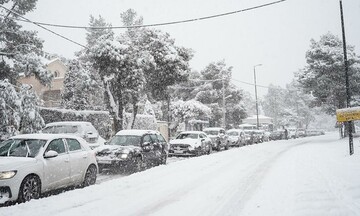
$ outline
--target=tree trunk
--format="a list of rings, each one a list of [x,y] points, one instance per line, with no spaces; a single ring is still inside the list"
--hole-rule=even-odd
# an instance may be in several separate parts
[[[131,129],[135,128],[134,127],[135,122],[137,113],[138,112],[138,108],[137,101],[134,101],[132,105],[133,105],[133,118],[131,126]]]

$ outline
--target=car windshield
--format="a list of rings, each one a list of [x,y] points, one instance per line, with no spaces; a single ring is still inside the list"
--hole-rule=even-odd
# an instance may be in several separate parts
[[[48,126],[43,129],[42,132],[45,133],[59,134],[61,133],[70,134],[79,133],[79,127],[76,125],[54,125],[52,126]]]
[[[205,134],[212,135],[218,135],[219,133],[219,131],[215,130],[208,130],[203,132],[207,133]]]
[[[183,133],[179,134],[176,138],[177,139],[196,139],[198,138],[198,134],[190,133]]]
[[[239,134],[239,132],[235,131],[230,131],[232,132],[227,132],[227,135],[230,136],[238,136]]]
[[[141,136],[137,135],[115,135],[108,143],[108,145],[112,145],[129,146],[129,145],[136,146],[140,146],[141,140]]]
[[[46,142],[46,140],[32,139],[10,139],[5,141],[0,144],[0,157],[10,157],[8,156],[17,157],[35,157],[38,153],[40,149]]]

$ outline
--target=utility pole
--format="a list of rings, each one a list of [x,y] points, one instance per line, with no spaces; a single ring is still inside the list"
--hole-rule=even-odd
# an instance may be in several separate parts
[[[222,72],[222,99],[223,115],[223,120],[222,125],[225,130],[226,128],[226,115],[225,100],[225,83],[224,72]]]
[[[260,64],[253,66],[254,77],[255,93],[256,109],[257,124],[256,124],[258,131],[259,129],[259,117],[258,106],[257,91],[256,76],[256,71],[255,69],[257,66],[261,66],[263,64]]]
[[[346,88],[346,92],[347,98],[346,96],[347,101],[346,106],[347,108],[351,107],[350,101],[351,101],[350,85],[349,83],[348,64],[347,55],[346,44],[345,31],[343,14],[342,1],[342,0],[339,1],[340,5],[341,20],[342,32],[343,45],[344,59],[345,70]],[[349,121],[345,124],[347,124],[349,137],[349,152],[351,156],[354,152],[353,141],[352,127],[352,123],[353,122]]]

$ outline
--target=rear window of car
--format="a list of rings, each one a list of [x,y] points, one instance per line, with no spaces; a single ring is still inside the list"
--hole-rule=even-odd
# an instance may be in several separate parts
[[[79,133],[80,131],[78,126],[76,125],[51,125],[53,126],[48,126],[43,129],[42,131],[43,133],[47,133],[60,134],[60,133],[69,134]]]

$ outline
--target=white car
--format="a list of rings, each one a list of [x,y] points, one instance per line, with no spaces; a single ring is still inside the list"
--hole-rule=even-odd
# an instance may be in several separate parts
[[[72,134],[81,137],[86,140],[91,148],[93,149],[102,145],[104,145],[105,141],[99,134],[95,127],[89,122],[81,121],[64,121],[62,122],[55,122],[46,124],[46,126],[42,129],[41,133],[61,134]]]
[[[77,136],[62,134],[24,134],[22,135],[14,136],[0,143],[0,204],[10,201],[26,202],[30,200],[39,198],[42,193],[61,188],[72,186],[86,186],[95,184],[98,168],[94,151],[90,149],[85,140]]]
[[[204,132],[200,131],[184,131],[186,132],[181,132],[175,139],[170,141],[169,157],[170,156],[197,156],[203,154],[210,154],[212,151],[212,142],[211,140]]]
[[[230,146],[234,146],[238,147],[246,145],[246,136],[244,131],[240,129],[231,129],[226,132],[226,133],[228,137],[228,141],[230,142]]]

